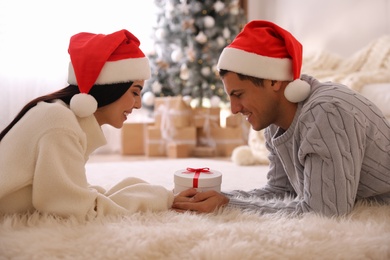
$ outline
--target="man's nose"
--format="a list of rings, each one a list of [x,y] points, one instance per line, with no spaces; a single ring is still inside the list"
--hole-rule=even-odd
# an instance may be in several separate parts
[[[240,112],[242,107],[240,103],[231,99],[230,102],[231,108],[231,112],[234,114],[236,114]]]

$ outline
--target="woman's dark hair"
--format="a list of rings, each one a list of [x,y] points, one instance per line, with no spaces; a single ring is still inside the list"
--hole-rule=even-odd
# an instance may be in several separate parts
[[[251,76],[249,76],[234,72],[235,73],[237,74],[240,80],[248,80],[255,84],[257,86],[262,86],[263,84],[264,79]],[[233,72],[231,71],[222,69],[218,71],[221,78],[222,78],[229,72]]]
[[[58,99],[69,105],[71,98],[76,94],[80,93],[78,86],[74,85],[68,85],[68,86],[53,93],[41,96],[34,99],[25,105],[8,126],[1,131],[0,136],[0,142],[3,138],[10,130],[31,108],[35,107],[38,103],[42,101],[46,102],[51,103]],[[94,85],[91,89],[89,93],[91,95],[95,98],[98,104],[98,107],[102,107],[111,103],[118,99],[129,89],[133,82],[125,82],[127,83],[122,83],[99,85]]]

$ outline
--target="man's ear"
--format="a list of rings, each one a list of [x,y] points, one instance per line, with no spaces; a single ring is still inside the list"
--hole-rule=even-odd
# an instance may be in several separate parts
[[[274,91],[279,91],[281,89],[282,85],[282,81],[271,80],[270,83],[271,81],[271,87],[272,87]]]

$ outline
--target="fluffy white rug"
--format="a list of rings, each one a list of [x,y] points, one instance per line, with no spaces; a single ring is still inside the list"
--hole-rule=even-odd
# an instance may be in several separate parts
[[[85,224],[79,224],[73,219],[57,219],[50,216],[42,216],[37,214],[30,216],[9,216],[0,220],[0,259],[390,259],[390,206],[383,206],[359,204],[349,217],[327,218],[309,214],[294,218],[281,215],[260,215],[227,209],[215,214],[181,214],[170,211],[161,213],[141,213],[128,216],[99,219]],[[209,167],[221,171],[223,175],[222,189],[239,188],[252,188],[262,184],[265,180],[266,166],[253,166],[249,167],[237,166],[231,162],[195,159],[182,159],[180,160],[160,160],[140,162],[116,163],[92,163],[87,166],[90,183],[110,186],[121,178],[128,176],[144,177],[145,180],[161,184],[169,188],[173,186],[173,172],[184,167]]]

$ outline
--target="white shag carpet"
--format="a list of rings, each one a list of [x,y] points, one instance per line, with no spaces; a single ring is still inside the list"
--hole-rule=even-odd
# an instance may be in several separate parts
[[[171,211],[156,213],[149,212],[120,217],[108,217],[81,224],[72,219],[61,219],[35,214],[31,216],[10,216],[0,219],[0,259],[333,259],[390,259],[390,206],[358,204],[353,213],[346,217],[326,218],[311,213],[295,218],[281,215],[260,215],[227,209],[214,214],[202,214],[178,213]],[[173,172],[188,167],[207,167],[223,172],[222,191],[234,188],[251,189],[265,184],[267,166],[238,166],[229,161],[196,159],[158,160],[151,161],[96,163],[89,163],[87,167],[90,183],[105,186],[110,186],[124,177],[131,176],[139,177],[155,184],[159,183],[169,188],[173,188]]]

